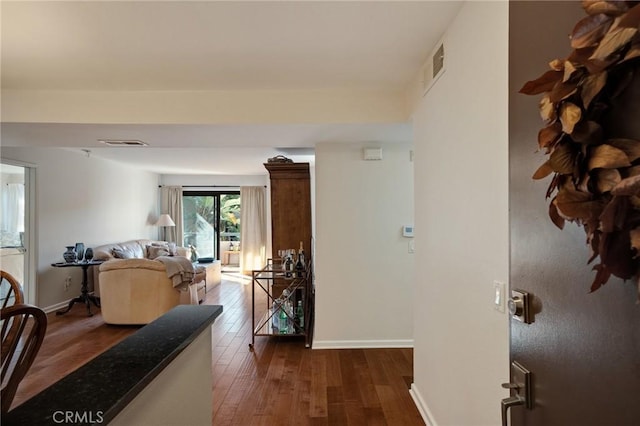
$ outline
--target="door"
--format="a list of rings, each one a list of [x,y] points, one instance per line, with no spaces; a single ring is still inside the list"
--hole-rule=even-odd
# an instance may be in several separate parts
[[[516,426],[572,426],[639,425],[640,420],[640,307],[636,303],[638,293],[634,282],[613,278],[603,287],[590,294],[590,288],[595,273],[587,263],[589,254],[584,229],[573,223],[566,223],[562,231],[549,220],[546,191],[550,178],[534,181],[531,176],[547,157],[537,151],[537,135],[543,124],[538,114],[539,96],[527,96],[517,93],[524,83],[537,77],[549,68],[546,64],[556,58],[565,58],[571,50],[567,36],[578,21],[586,16],[579,2],[510,2],[510,102],[509,136],[510,186],[510,288],[527,291],[539,306],[531,324],[511,319],[511,337],[510,358],[531,371],[533,409],[518,406],[511,408],[511,423]],[[640,127],[636,127],[634,137],[640,140]],[[633,123],[640,125],[637,113]]]
[[[211,257],[222,260],[223,266],[239,262],[240,224],[240,195],[238,191],[183,191],[183,215],[184,237],[183,245],[195,247],[199,257]]]
[[[32,168],[2,162],[0,166],[1,177],[0,182],[2,188],[0,195],[0,268],[9,273],[22,285],[25,301],[29,303],[35,303],[35,283],[29,278],[34,276],[33,271],[34,260],[32,250],[29,250],[32,240],[33,217],[30,213],[30,207],[34,201],[30,190],[35,174]]]

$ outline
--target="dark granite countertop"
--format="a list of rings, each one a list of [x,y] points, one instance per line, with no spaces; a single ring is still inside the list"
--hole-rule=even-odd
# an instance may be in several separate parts
[[[2,424],[7,426],[16,425],[27,425],[31,426],[69,424],[80,425],[107,424],[179,354],[222,313],[222,306],[198,305],[179,305],[153,322],[143,327],[135,333],[19,406],[2,416]],[[60,421],[64,416],[58,412],[72,412],[76,418],[71,422]]]

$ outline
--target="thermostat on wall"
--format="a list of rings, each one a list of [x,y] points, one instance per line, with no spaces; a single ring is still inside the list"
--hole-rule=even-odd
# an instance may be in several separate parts
[[[414,237],[414,226],[412,225],[403,225],[402,231],[402,235],[405,237]]]

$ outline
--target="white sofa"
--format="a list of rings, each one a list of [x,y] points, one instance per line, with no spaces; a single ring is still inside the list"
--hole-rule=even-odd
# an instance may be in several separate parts
[[[193,280],[189,286],[181,288],[174,287],[172,280],[168,277],[165,265],[158,260],[154,260],[155,256],[168,254],[162,249],[167,247],[165,242],[143,239],[99,246],[94,248],[94,259],[106,261],[97,268],[94,268],[94,289],[100,294],[103,320],[109,324],[147,324],[177,305],[196,303],[204,298],[206,289],[206,273],[203,268],[197,270]],[[176,255],[189,258],[190,249],[178,247]]]

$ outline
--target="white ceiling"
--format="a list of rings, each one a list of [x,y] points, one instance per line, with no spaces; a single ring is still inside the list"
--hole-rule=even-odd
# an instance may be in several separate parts
[[[2,2],[2,89],[24,90],[222,90],[359,89],[402,90],[407,87],[459,8],[459,1],[416,1],[412,2],[384,1],[278,1],[203,1],[134,1],[6,2]],[[358,142],[384,139],[390,141],[411,140],[410,126],[405,123],[362,125],[351,124],[211,125],[141,125],[35,124],[3,123],[2,132],[3,144],[17,146],[85,147],[100,137],[141,139],[151,143],[153,148],[92,149],[92,155],[128,162],[159,173],[238,174],[263,173],[262,162],[273,155],[292,152],[276,151],[277,147],[312,147],[317,143],[329,141]]]

